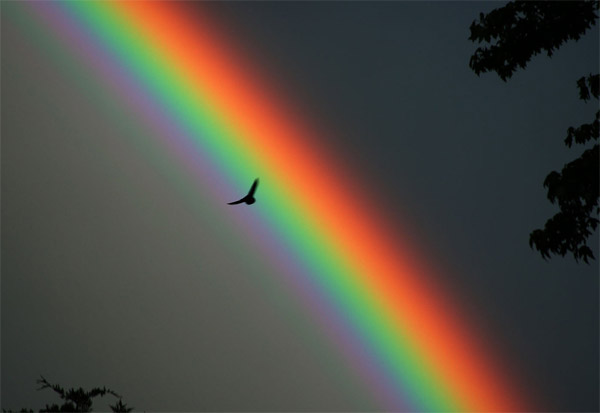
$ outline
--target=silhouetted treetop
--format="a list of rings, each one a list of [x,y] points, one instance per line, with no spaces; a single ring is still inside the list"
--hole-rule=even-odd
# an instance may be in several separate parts
[[[594,1],[514,1],[487,14],[480,13],[479,21],[471,23],[469,40],[489,43],[489,47],[479,47],[472,56],[469,63],[470,68],[478,75],[483,72],[494,71],[505,81],[519,68],[525,68],[531,57],[545,51],[549,57],[567,40],[577,40],[596,23],[599,2]]]
[[[40,412],[52,412],[59,411],[64,412],[68,411],[73,412],[91,412],[92,410],[93,398],[100,396],[102,397],[108,394],[113,395],[119,399],[122,397],[112,390],[105,388],[107,387],[98,388],[94,388],[89,391],[87,391],[80,387],[76,389],[73,388],[66,390],[57,384],[51,384],[42,376],[37,381],[40,386],[39,390],[50,388],[64,400],[62,407],[55,404],[48,406],[47,404],[45,409],[40,410]]]
[[[76,388],[65,389],[61,386],[57,384],[52,384],[46,380],[42,375],[36,382],[41,385],[37,390],[41,390],[49,388],[59,395],[63,402],[61,405],[54,403],[50,405],[46,404],[44,408],[39,410],[40,413],[53,412],[92,412],[93,399],[99,396],[102,397],[108,394],[117,398],[119,400],[113,405],[109,405],[112,412],[126,413],[134,410],[121,401],[121,396],[112,390],[105,387],[99,388],[99,387],[86,391],[82,387]],[[20,412],[25,413],[33,413],[33,409],[21,409]],[[13,412],[10,410],[2,409],[4,413]]]

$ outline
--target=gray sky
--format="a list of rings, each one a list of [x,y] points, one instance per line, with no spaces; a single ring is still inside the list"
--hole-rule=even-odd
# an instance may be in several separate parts
[[[53,400],[50,392],[36,392],[35,379],[41,374],[66,386],[109,386],[138,410],[377,410],[373,397],[333,345],[320,332],[310,312],[287,291],[274,270],[218,211],[220,207],[198,186],[198,193],[182,193],[180,171],[156,147],[139,143],[157,133],[134,119],[131,109],[102,88],[98,80],[75,60],[53,59],[59,52],[35,36],[18,3],[2,2],[2,408],[38,408]],[[598,27],[576,43],[567,43],[550,59],[540,55],[505,84],[494,73],[477,77],[467,65],[476,45],[467,40],[469,25],[479,14],[504,4],[471,2],[287,3],[256,2],[211,4],[211,8],[264,66],[303,112],[336,132],[330,143],[354,170],[360,171],[403,217],[419,229],[417,243],[468,299],[464,306],[501,340],[500,344],[544,402],[556,411],[592,411],[598,409],[598,264],[576,264],[570,257],[545,261],[528,246],[528,234],[557,211],[547,200],[542,183],[547,174],[580,155],[582,148],[565,148],[566,129],[591,120],[597,104],[579,101],[575,82],[581,76],[598,71]],[[591,246],[598,257],[597,233]]]

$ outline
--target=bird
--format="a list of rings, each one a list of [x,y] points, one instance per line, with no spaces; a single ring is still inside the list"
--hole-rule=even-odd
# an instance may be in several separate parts
[[[240,199],[236,201],[228,203],[228,205],[234,205],[242,203],[246,203],[246,204],[250,205],[256,202],[256,200],[254,196],[259,180],[260,179],[256,178],[253,183],[247,195]]]

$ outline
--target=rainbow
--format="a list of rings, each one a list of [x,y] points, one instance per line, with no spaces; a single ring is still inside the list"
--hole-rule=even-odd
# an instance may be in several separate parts
[[[212,199],[223,205],[233,194],[243,193],[254,177],[261,177],[260,202],[251,208],[232,208],[225,212],[244,226],[248,240],[260,239],[260,248],[305,303],[334,341],[386,410],[507,412],[529,410],[520,389],[516,389],[490,339],[477,332],[477,324],[469,320],[456,304],[458,300],[423,256],[411,246],[409,235],[388,224],[398,220],[391,211],[382,210],[366,184],[327,147],[324,132],[294,111],[290,98],[282,95],[269,83],[267,73],[242,51],[214,17],[199,3],[175,2],[112,1],[108,2],[30,2],[31,11],[120,98],[128,103],[149,124],[163,135],[165,146],[192,177],[202,181],[213,189]],[[366,196],[356,199],[356,186]]]

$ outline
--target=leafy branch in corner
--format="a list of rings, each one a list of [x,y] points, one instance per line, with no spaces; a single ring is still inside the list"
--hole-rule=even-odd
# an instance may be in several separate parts
[[[567,41],[580,39],[597,21],[600,2],[596,0],[549,2],[513,1],[486,14],[480,13],[479,20],[471,23],[469,40],[480,43],[487,42],[487,46],[477,48],[469,60],[469,66],[477,75],[494,70],[503,81],[507,81],[518,68],[524,69],[532,57],[545,51],[549,57]],[[551,203],[558,204],[560,211],[548,220],[543,229],[537,229],[530,233],[529,246],[538,250],[544,259],[549,258],[551,254],[565,255],[570,251],[577,261],[582,260],[587,263],[595,256],[586,242],[599,225],[599,181],[600,167],[598,143],[584,151],[580,157],[566,164],[560,172],[552,171],[546,178],[543,184],[547,191],[547,196]],[[600,110],[592,122],[568,129],[565,143],[569,148],[574,144],[584,145],[599,138],[599,128]],[[592,97],[599,99],[599,74],[591,75],[578,79],[579,98],[587,102]]]
[[[532,57],[544,51],[550,57],[567,40],[579,40],[582,35],[596,23],[598,6],[598,1],[575,1],[569,2],[513,1],[486,14],[480,13],[479,21],[471,23],[469,40],[480,43],[484,41],[491,44],[487,47],[478,47],[470,59],[469,66],[477,75],[494,70],[504,82],[519,68],[524,69]]]
[[[112,390],[105,387],[101,388],[97,387],[87,391],[81,387],[77,388],[64,389],[63,387],[57,384],[51,384],[45,377],[41,376],[37,381],[40,386],[38,390],[50,389],[57,393],[64,402],[60,405],[55,403],[50,405],[46,404],[44,408],[39,410],[40,413],[53,412],[91,412],[94,398],[109,395],[115,396],[118,400],[114,405],[109,405],[112,412],[126,413],[134,410],[121,401],[121,396]],[[33,413],[32,409],[21,409],[20,413]],[[7,413],[12,411],[3,409],[3,412]]]

